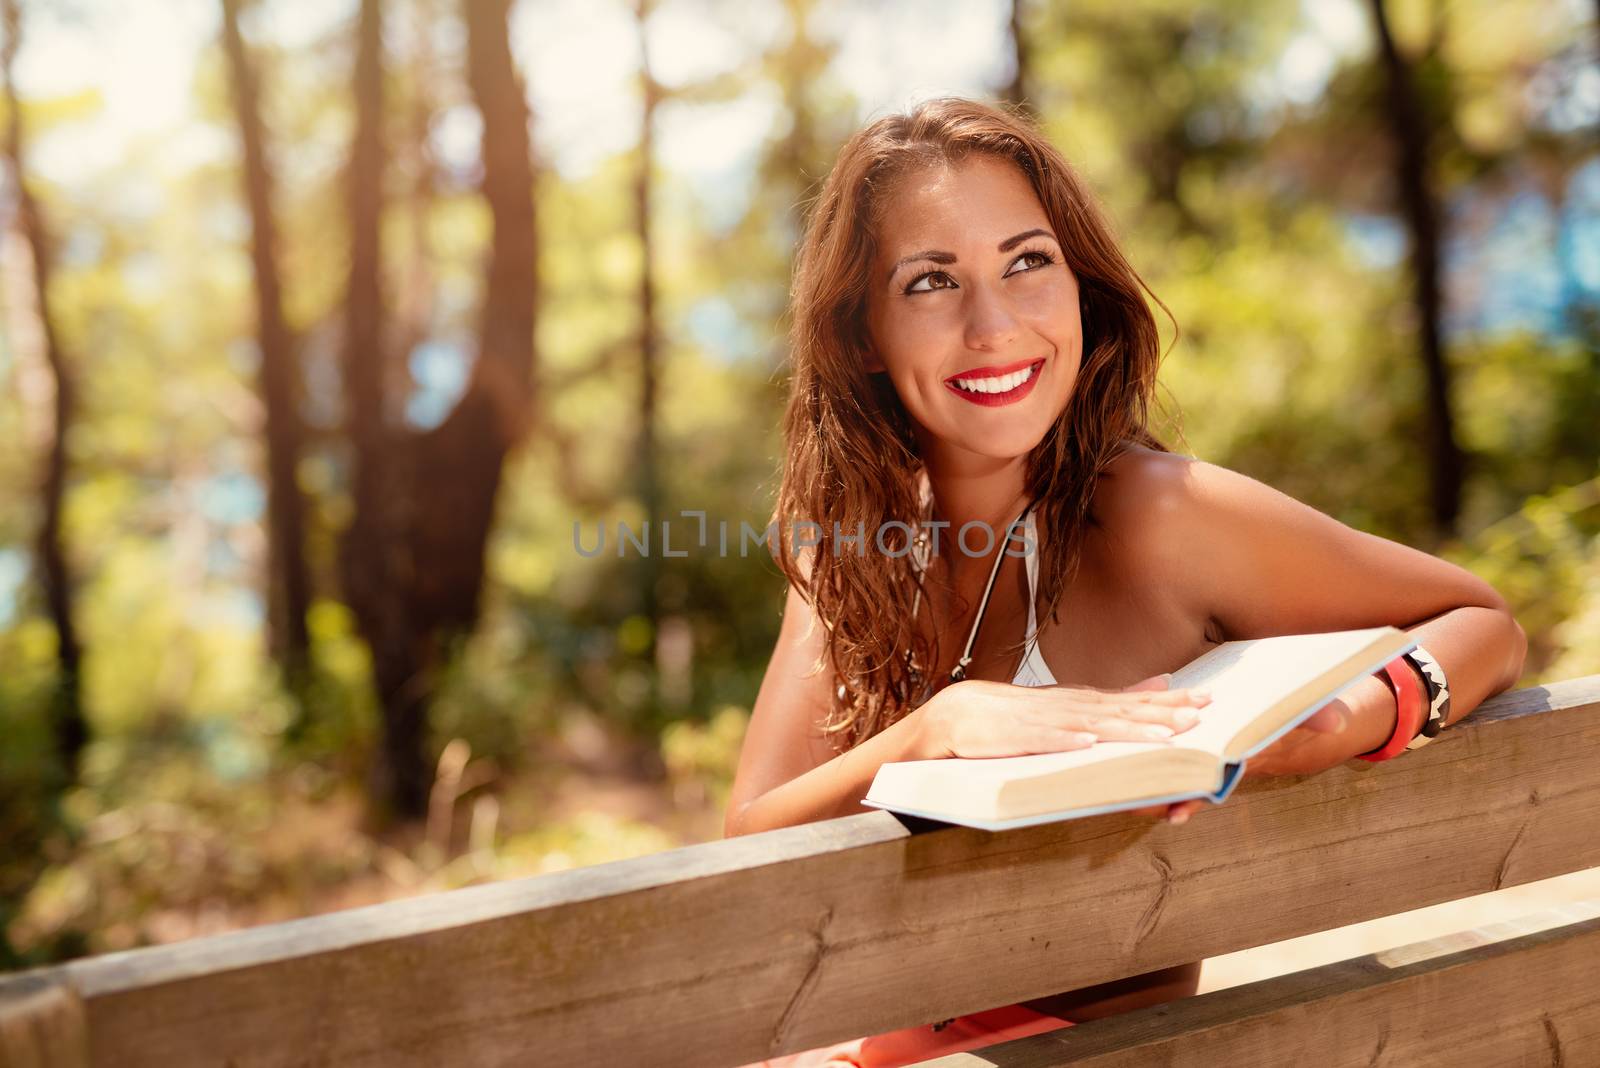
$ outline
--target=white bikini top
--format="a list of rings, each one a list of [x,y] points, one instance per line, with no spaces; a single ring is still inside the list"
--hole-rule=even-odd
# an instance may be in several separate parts
[[[1032,504],[1008,529],[1014,531],[1019,522],[1031,550],[1025,553],[1024,560],[1028,583],[1027,609],[1028,613],[1024,656],[1012,681],[1014,685],[1038,687],[1057,685],[1056,680],[1044,659],[1038,645],[1036,610],[1038,575],[1039,539]],[[980,605],[961,656],[951,674],[951,681],[961,681],[971,660],[972,649],[1002,562],[1006,557],[1006,547],[998,551]],[[926,572],[930,550],[928,538],[919,535],[913,545],[913,562],[919,572]],[[913,620],[920,603],[920,588],[914,598],[912,613]]]

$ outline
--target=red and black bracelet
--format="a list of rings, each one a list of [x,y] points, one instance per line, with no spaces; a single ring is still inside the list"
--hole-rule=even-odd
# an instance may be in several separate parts
[[[1416,673],[1402,656],[1387,663],[1377,676],[1383,679],[1396,696],[1397,718],[1394,732],[1384,745],[1375,750],[1358,755],[1360,759],[1375,762],[1389,759],[1406,749],[1422,728],[1427,712],[1420,681]]]

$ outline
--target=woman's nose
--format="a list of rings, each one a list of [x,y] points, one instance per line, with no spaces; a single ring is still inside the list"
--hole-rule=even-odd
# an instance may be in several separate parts
[[[1003,348],[1017,337],[1021,327],[1003,295],[995,289],[979,286],[968,289],[965,330],[965,343],[969,348],[981,350],[997,350]]]

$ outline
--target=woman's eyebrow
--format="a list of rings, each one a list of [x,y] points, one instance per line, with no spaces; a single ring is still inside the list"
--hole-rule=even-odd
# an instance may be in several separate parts
[[[903,267],[911,263],[924,260],[946,265],[957,262],[957,258],[953,253],[936,250],[926,250],[902,257],[894,264],[889,273],[891,277]]]
[[[957,258],[953,253],[937,250],[925,250],[902,257],[894,264],[889,273],[891,277],[908,264],[919,261],[927,261],[947,265],[957,262]],[[1055,237],[1051,231],[1041,228],[1034,228],[1015,235],[1001,242],[997,247],[997,251],[1004,253],[1009,252],[1022,242],[1032,237],[1038,236]]]
[[[1050,231],[1042,228],[1035,228],[1015,235],[1002,242],[997,246],[997,250],[1002,253],[1009,252],[1019,244],[1031,237],[1040,236],[1055,237]]]

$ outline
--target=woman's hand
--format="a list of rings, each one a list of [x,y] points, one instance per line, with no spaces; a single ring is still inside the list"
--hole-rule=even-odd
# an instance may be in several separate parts
[[[1375,721],[1381,729],[1384,711],[1381,694],[1370,695],[1370,686],[1352,692],[1370,698],[1372,709],[1358,717],[1357,711],[1343,699],[1334,699],[1246,762],[1244,779],[1272,776],[1313,774],[1341,764],[1382,744],[1382,739],[1373,743],[1370,730],[1360,729],[1364,722]],[[1180,825],[1209,801],[1202,798],[1132,810],[1136,814],[1164,818],[1171,824]],[[1391,699],[1387,730],[1392,732],[1394,716]]]
[[[1203,690],[1167,690],[1169,675],[1142,680],[1124,690],[1103,690],[1085,687],[1025,687],[977,680],[963,681],[944,688],[917,711],[922,723],[916,748],[920,758],[973,757],[999,757],[1086,748],[1098,741],[1165,742],[1199,722],[1198,709],[1211,701]]]

